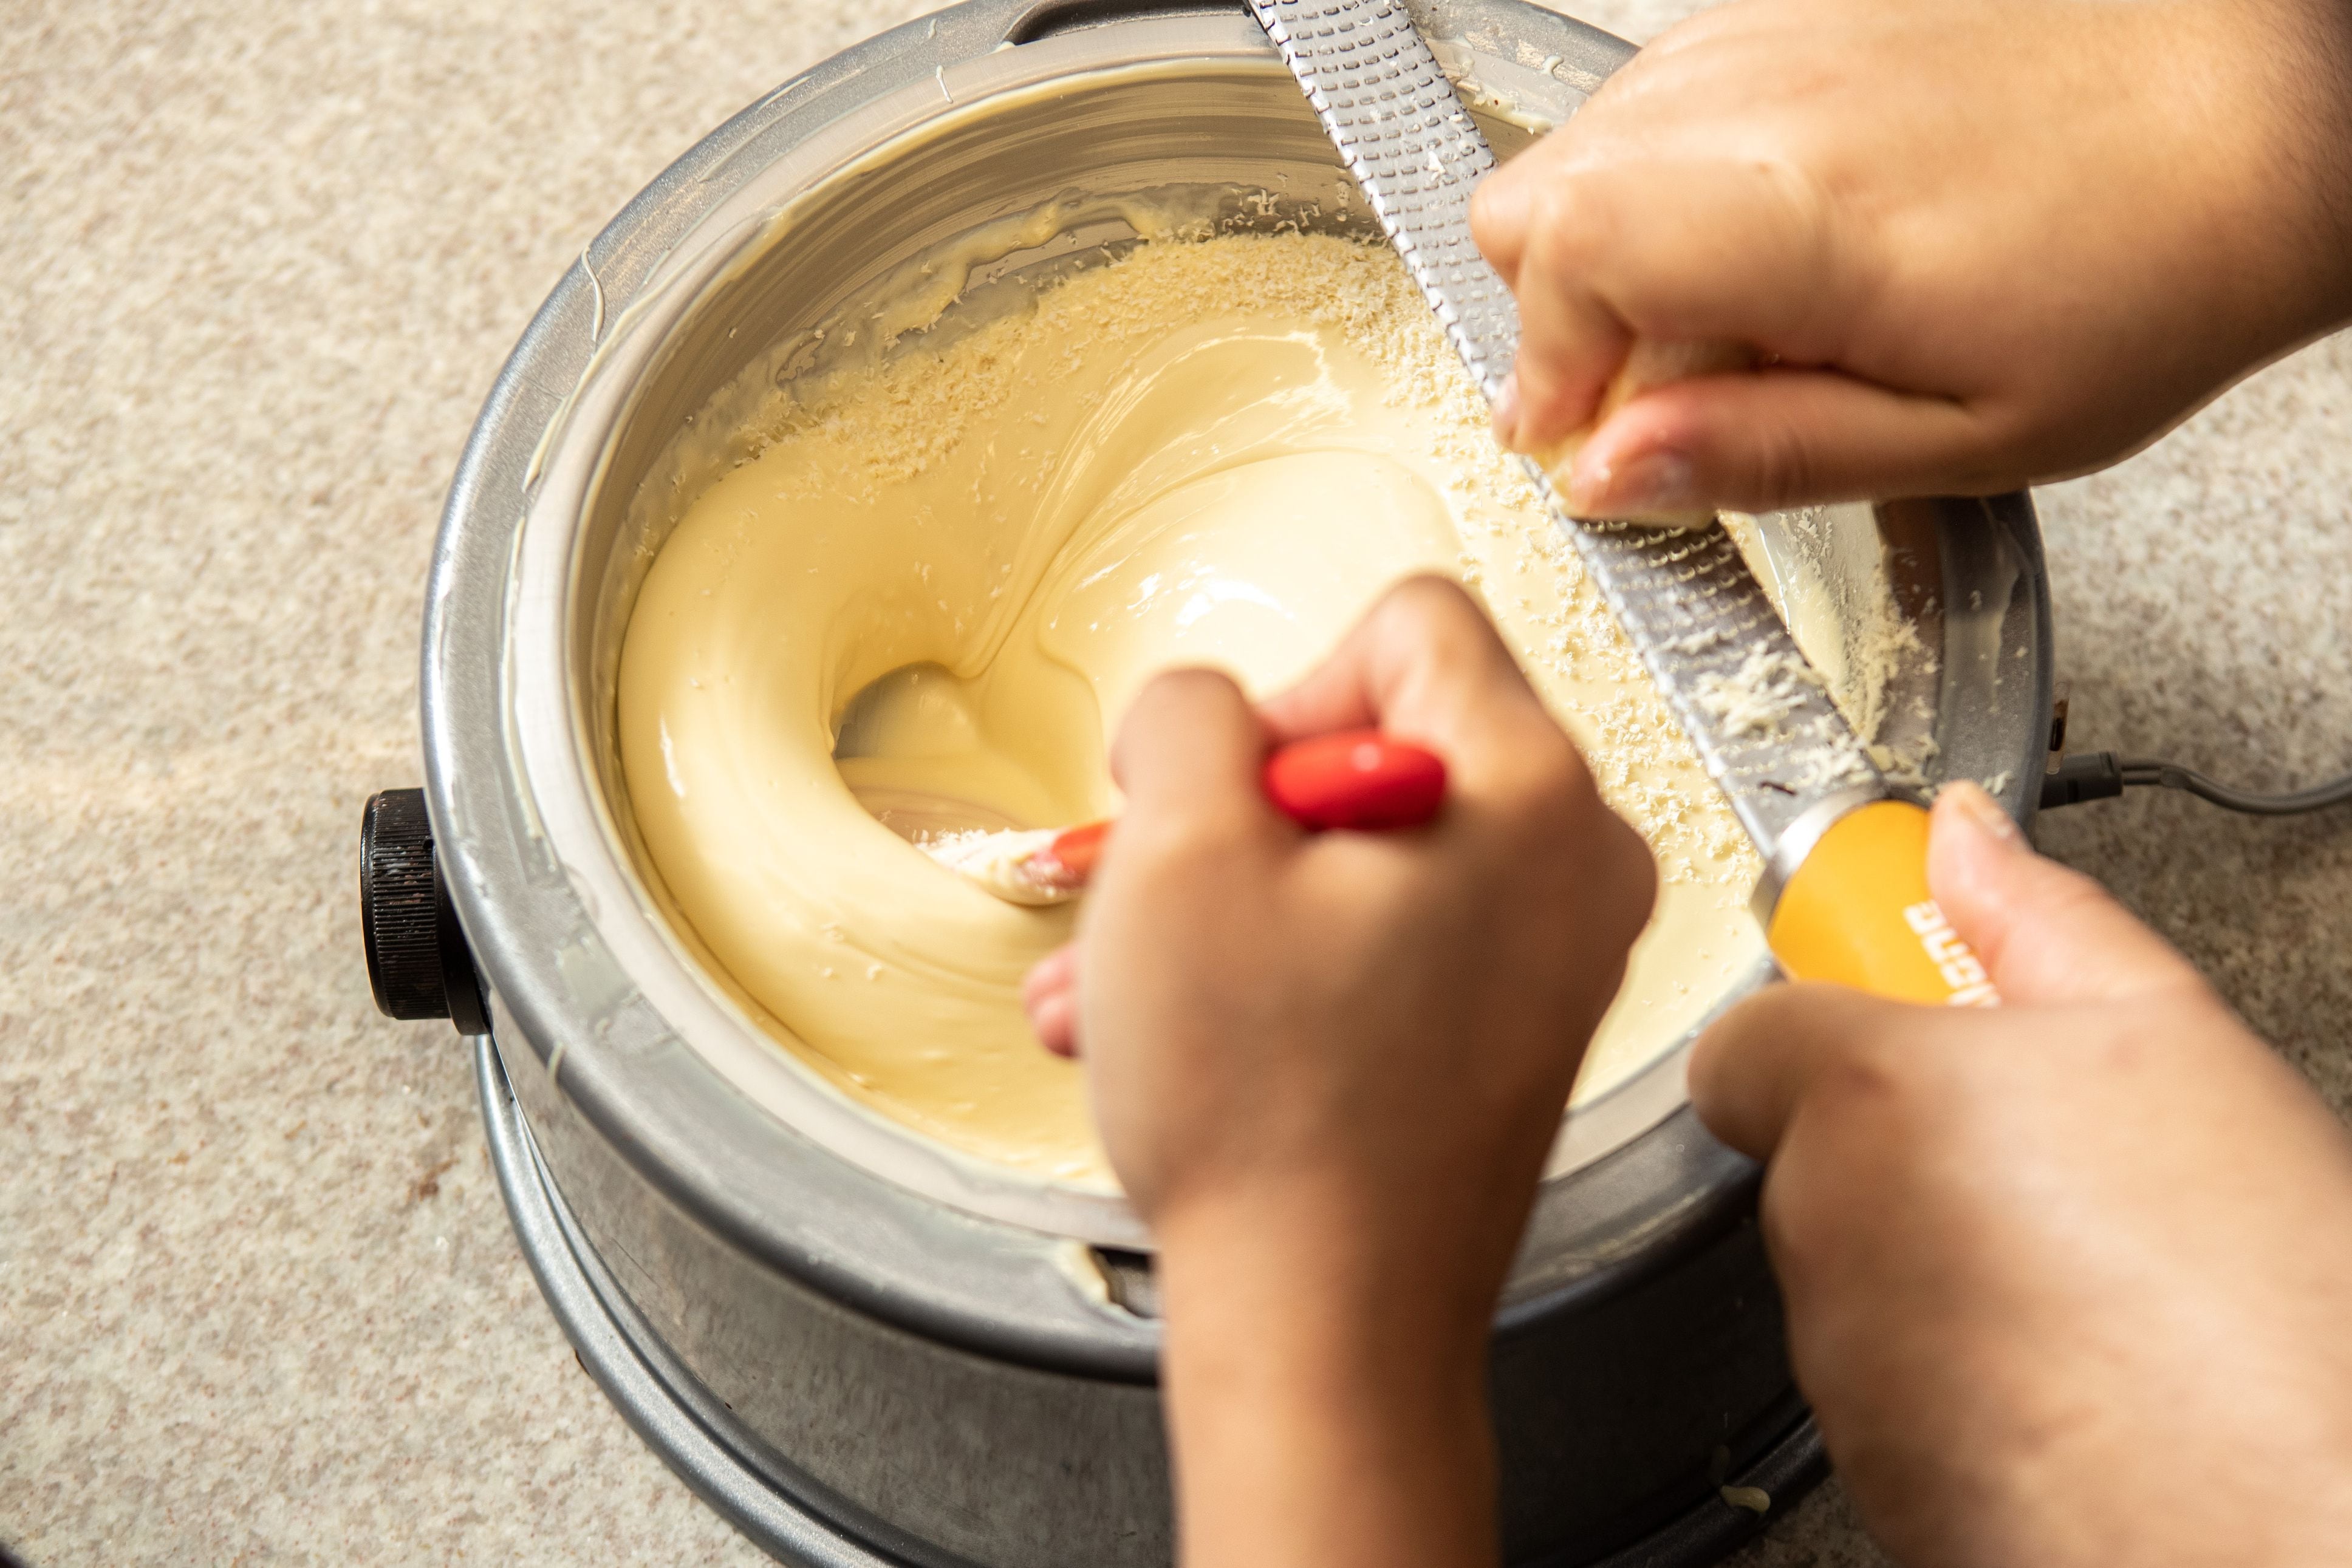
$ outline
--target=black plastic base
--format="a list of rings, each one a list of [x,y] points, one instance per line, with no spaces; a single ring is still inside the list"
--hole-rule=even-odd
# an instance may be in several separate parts
[[[1715,1564],[1762,1533],[1774,1520],[1784,1515],[1829,1474],[1829,1465],[1818,1428],[1809,1413],[1794,1425],[1747,1469],[1727,1479],[1726,1488],[1754,1489],[1769,1497],[1769,1508],[1762,1513],[1725,1501],[1704,1502],[1648,1536],[1591,1564],[1590,1568],[1703,1568]]]

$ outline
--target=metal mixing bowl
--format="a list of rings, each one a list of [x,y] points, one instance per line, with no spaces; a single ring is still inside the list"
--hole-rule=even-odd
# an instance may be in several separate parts
[[[940,1149],[848,1102],[779,1048],[670,918],[635,850],[611,735],[618,640],[662,515],[635,502],[681,428],[751,361],[861,299],[924,248],[1063,194],[1184,185],[1273,191],[1289,215],[1335,213],[1344,175],[1298,93],[1244,11],[1175,5],[971,0],[856,47],[778,89],[698,145],[616,217],[541,308],[492,392],[455,481],[435,559],[424,640],[424,719],[436,852],[488,993],[493,1032],[478,1048],[487,1120],[517,1231],[589,1367],[682,1474],[773,1551],[819,1563],[1154,1564],[1169,1559],[1171,1532],[1146,1239],[1118,1200],[1017,1177]],[[1512,1562],[1710,1561],[1756,1523],[1716,1499],[1726,1478],[1785,1490],[1815,1470],[1819,1453],[1783,1361],[1780,1311],[1753,1228],[1754,1168],[1709,1139],[1683,1103],[1684,1044],[1570,1120],[1499,1312],[1493,1369]],[[2043,760],[2050,689],[2047,592],[2030,507],[2013,497],[1863,508],[1823,534],[1766,527],[1774,564],[1840,582],[1885,552],[1898,600],[1938,659],[1904,696],[1951,775],[1996,779],[2021,819]],[[1499,151],[1526,141],[1525,122],[1564,120],[1631,47],[1517,0],[1444,0],[1415,13],[1474,96]],[[1000,259],[991,275],[1053,267],[1130,237],[1104,220]]]

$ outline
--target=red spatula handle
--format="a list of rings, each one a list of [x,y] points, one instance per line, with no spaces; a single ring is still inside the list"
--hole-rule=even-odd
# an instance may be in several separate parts
[[[1275,805],[1299,825],[1313,830],[1381,831],[1418,826],[1433,820],[1442,806],[1446,788],[1446,769],[1441,758],[1426,749],[1369,729],[1331,734],[1284,745],[1268,757],[1262,774],[1263,787]],[[1065,830],[1046,851],[1052,864],[1034,868],[1057,886],[1082,887],[1090,876],[1113,822],[1101,820]]]
[[[1264,765],[1264,788],[1276,807],[1300,825],[1312,829],[1385,830],[1418,826],[1433,819],[1443,804],[1447,782],[1444,763],[1431,751],[1370,728],[1322,736],[1288,744],[1276,750]]]

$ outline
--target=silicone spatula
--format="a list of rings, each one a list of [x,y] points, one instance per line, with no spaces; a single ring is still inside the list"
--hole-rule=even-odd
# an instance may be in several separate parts
[[[1434,753],[1369,728],[1309,738],[1276,747],[1265,763],[1261,780],[1269,800],[1292,821],[1309,830],[1383,831],[1420,826],[1433,820],[1442,807],[1446,787],[1445,765]],[[1100,821],[1066,829],[970,832],[934,839],[921,846],[934,857],[1008,902],[1046,905],[1071,898],[1086,885],[1114,822]]]

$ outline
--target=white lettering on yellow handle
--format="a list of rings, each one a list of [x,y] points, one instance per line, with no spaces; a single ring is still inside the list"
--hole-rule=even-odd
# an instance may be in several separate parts
[[[1936,901],[1928,900],[1904,908],[1905,922],[1920,939],[1923,948],[1945,982],[1953,988],[1947,1004],[1957,1007],[1998,1005],[1998,992],[1982,963],[1963,940],[1959,938]]]

